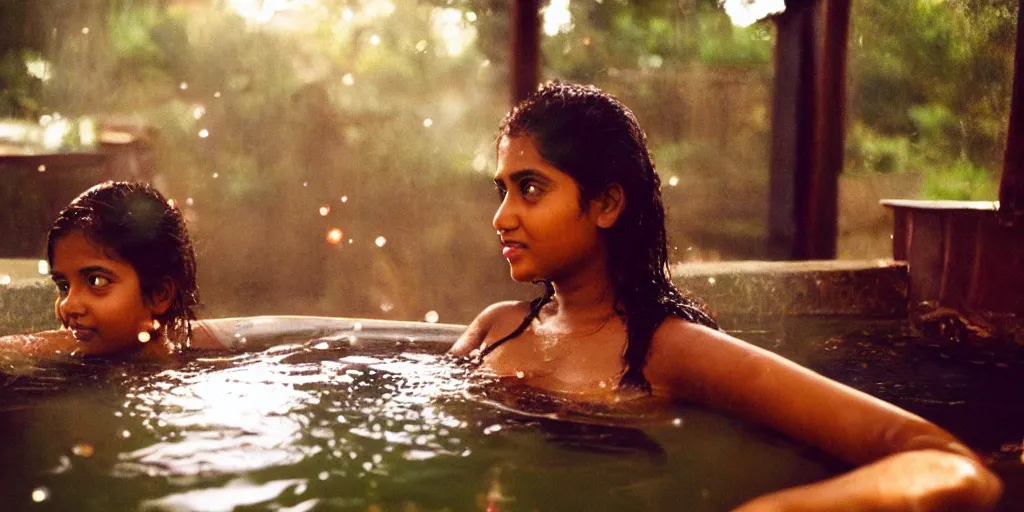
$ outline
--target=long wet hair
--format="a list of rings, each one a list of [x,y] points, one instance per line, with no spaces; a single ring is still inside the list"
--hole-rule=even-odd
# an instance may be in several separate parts
[[[586,212],[589,202],[615,182],[624,190],[625,208],[615,224],[603,231],[609,258],[610,275],[614,288],[616,311],[627,326],[627,345],[624,355],[625,371],[621,383],[650,389],[643,372],[655,330],[669,314],[717,329],[717,324],[699,302],[685,296],[672,284],[669,272],[666,234],[659,178],[646,145],[646,137],[631,110],[612,96],[593,86],[549,82],[516,106],[506,117],[499,128],[498,141],[505,137],[529,136],[544,159],[573,178],[579,187],[581,208]],[[531,302],[531,315],[536,316],[542,306],[553,298],[554,290],[550,283],[545,283],[545,295]]]
[[[168,279],[174,286],[174,294],[167,311],[155,318],[166,331],[165,339],[180,346],[191,341],[191,321],[197,319],[194,310],[199,304],[199,295],[197,287],[195,251],[183,215],[173,202],[167,200],[158,190],[146,183],[108,181],[95,186],[82,193],[60,212],[50,228],[47,239],[47,260],[52,267],[56,242],[74,231],[81,232],[87,240],[100,246],[112,257],[116,257],[129,263],[138,275],[142,296],[147,302]]]

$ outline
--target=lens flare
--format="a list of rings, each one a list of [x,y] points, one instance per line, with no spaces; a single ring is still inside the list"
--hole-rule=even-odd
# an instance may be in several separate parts
[[[327,243],[331,245],[338,245],[342,241],[343,237],[343,231],[338,228],[333,228],[329,230],[326,236]]]

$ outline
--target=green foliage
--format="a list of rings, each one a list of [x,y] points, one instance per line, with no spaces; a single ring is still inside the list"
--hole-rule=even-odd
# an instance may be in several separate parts
[[[947,167],[935,169],[925,175],[923,193],[924,199],[971,200],[992,200],[998,196],[998,186],[992,178],[992,172],[965,159],[961,159],[954,162]]]

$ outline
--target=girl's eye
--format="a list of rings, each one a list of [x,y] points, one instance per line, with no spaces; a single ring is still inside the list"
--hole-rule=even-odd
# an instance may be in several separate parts
[[[64,281],[55,282],[58,292],[62,297],[67,295],[70,287],[68,282]]]
[[[541,189],[535,184],[531,181],[526,180],[520,184],[522,195],[527,198],[533,198],[537,196],[541,193]]]
[[[95,287],[103,287],[110,284],[110,280],[104,276],[98,275],[90,275],[87,280],[90,286]]]
[[[496,191],[499,201],[503,201],[507,195],[507,191],[502,187],[496,187]]]

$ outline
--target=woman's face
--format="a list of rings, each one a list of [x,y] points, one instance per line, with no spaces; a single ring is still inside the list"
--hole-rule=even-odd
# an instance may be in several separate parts
[[[80,352],[85,355],[97,355],[112,354],[136,347],[154,331],[153,318],[161,306],[143,299],[138,275],[132,265],[121,259],[112,257],[104,252],[102,247],[90,241],[79,231],[73,231],[54,242],[51,276],[58,289],[59,295],[56,306],[58,316],[64,326],[70,328],[75,339],[79,342]]]
[[[579,188],[574,179],[543,159],[530,136],[506,137],[500,140],[497,153],[497,169],[494,179],[501,203],[493,219],[493,225],[501,238],[503,255],[509,263],[512,279],[523,282],[545,279],[556,282],[588,267],[596,255],[603,255],[605,250],[598,231],[597,208],[592,206],[586,212],[581,209]]]

